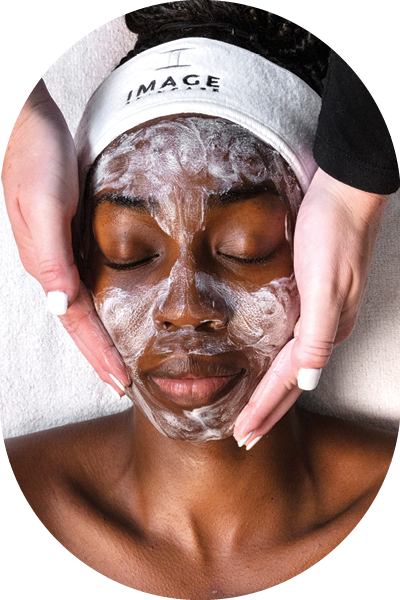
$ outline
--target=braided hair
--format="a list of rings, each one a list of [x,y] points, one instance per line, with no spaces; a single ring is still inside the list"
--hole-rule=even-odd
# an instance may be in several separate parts
[[[139,36],[135,46],[119,63],[122,64],[134,56],[154,46],[181,38],[190,37],[206,37],[229,43],[251,51],[264,57],[299,76],[318,93],[322,95],[323,81],[327,72],[330,48],[316,37],[299,26],[272,13],[253,7],[216,0],[184,0],[152,6],[128,13],[125,18],[127,27]]]

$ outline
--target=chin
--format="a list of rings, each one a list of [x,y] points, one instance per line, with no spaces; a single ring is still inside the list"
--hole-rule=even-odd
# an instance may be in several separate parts
[[[156,401],[153,396],[140,381],[135,381],[127,391],[127,395],[136,407],[140,409],[158,431],[169,438],[182,441],[195,442],[205,442],[215,440],[220,440],[230,437],[233,433],[235,423],[240,413],[248,402],[260,378],[260,374],[257,378],[245,376],[239,382],[230,392],[212,404],[188,409],[178,406],[174,408],[163,405],[160,401]]]

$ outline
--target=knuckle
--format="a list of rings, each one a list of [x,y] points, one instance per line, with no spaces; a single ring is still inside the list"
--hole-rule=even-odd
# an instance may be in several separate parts
[[[283,390],[287,393],[288,392],[295,386],[297,381],[296,378],[293,373],[288,376],[289,377],[284,377],[280,372],[276,372],[275,375],[278,380],[279,380]]]
[[[336,340],[335,340],[338,345],[340,343],[347,339],[351,335],[353,331],[355,326],[356,320],[354,319],[340,326],[337,333]]]
[[[276,365],[271,368],[271,384],[274,390],[279,389],[282,393],[286,393],[290,391],[296,384],[297,380],[292,370],[282,372],[281,368],[279,364]]]
[[[43,282],[48,283],[52,283],[65,277],[65,269],[58,261],[50,259],[50,260],[41,261],[38,266],[39,275]]]
[[[105,339],[103,341],[104,346],[101,352],[101,354],[103,358],[107,364],[114,358],[114,351],[115,353],[114,347],[111,341],[111,340]]]
[[[80,338],[82,334],[85,329],[89,315],[87,312],[75,311],[73,306],[69,308],[66,315],[60,317],[60,320],[64,328],[70,336],[75,336]]]
[[[303,346],[301,351],[302,357],[302,361],[305,365],[309,363],[317,368],[321,368],[325,366],[329,359],[334,348],[334,342],[315,341],[311,344],[307,344]]]
[[[65,316],[60,317],[61,322],[68,334],[81,340],[90,347],[92,352],[97,351],[99,356],[103,356],[107,358],[108,354],[112,352],[112,342],[103,326],[99,321],[97,315],[91,303],[85,301],[84,305],[80,304],[76,305],[72,304]]]
[[[72,319],[68,317],[60,317],[60,319],[64,328],[68,334],[72,336],[75,335],[80,338],[79,334],[82,329],[82,319]]]

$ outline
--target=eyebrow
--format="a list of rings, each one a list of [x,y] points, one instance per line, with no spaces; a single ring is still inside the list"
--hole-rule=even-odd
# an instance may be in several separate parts
[[[279,197],[280,197],[280,194],[272,183],[266,182],[261,184],[255,184],[248,186],[235,187],[227,190],[216,192],[211,192],[208,194],[209,206],[225,206],[245,201],[265,193]]]
[[[95,208],[99,205],[106,202],[136,210],[136,211],[148,214],[152,214],[157,206],[158,208],[158,203],[153,199],[144,199],[140,197],[136,197],[122,194],[115,192],[106,192],[96,199]]]
[[[255,184],[248,186],[239,186],[231,188],[227,190],[209,192],[207,196],[209,207],[222,207],[237,203],[239,203],[266,193],[277,197],[281,197],[272,182],[265,182],[261,184]],[[153,198],[144,199],[139,197],[122,194],[115,192],[106,192],[96,199],[94,208],[105,202],[112,204],[129,208],[145,214],[154,214],[159,208],[159,202]]]

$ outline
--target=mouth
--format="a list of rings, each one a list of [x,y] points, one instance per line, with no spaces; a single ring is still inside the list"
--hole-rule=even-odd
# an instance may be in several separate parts
[[[175,379],[155,378],[153,380],[163,393],[176,404],[186,408],[195,408],[204,406],[215,401],[230,391],[233,386],[227,386],[241,374],[237,375],[228,377],[214,377]]]
[[[202,407],[213,403],[227,394],[238,384],[245,374],[245,369],[238,366],[224,364],[215,356],[198,356],[194,358],[185,356],[170,358],[159,367],[147,374],[148,378],[165,397],[180,407],[190,409]]]

